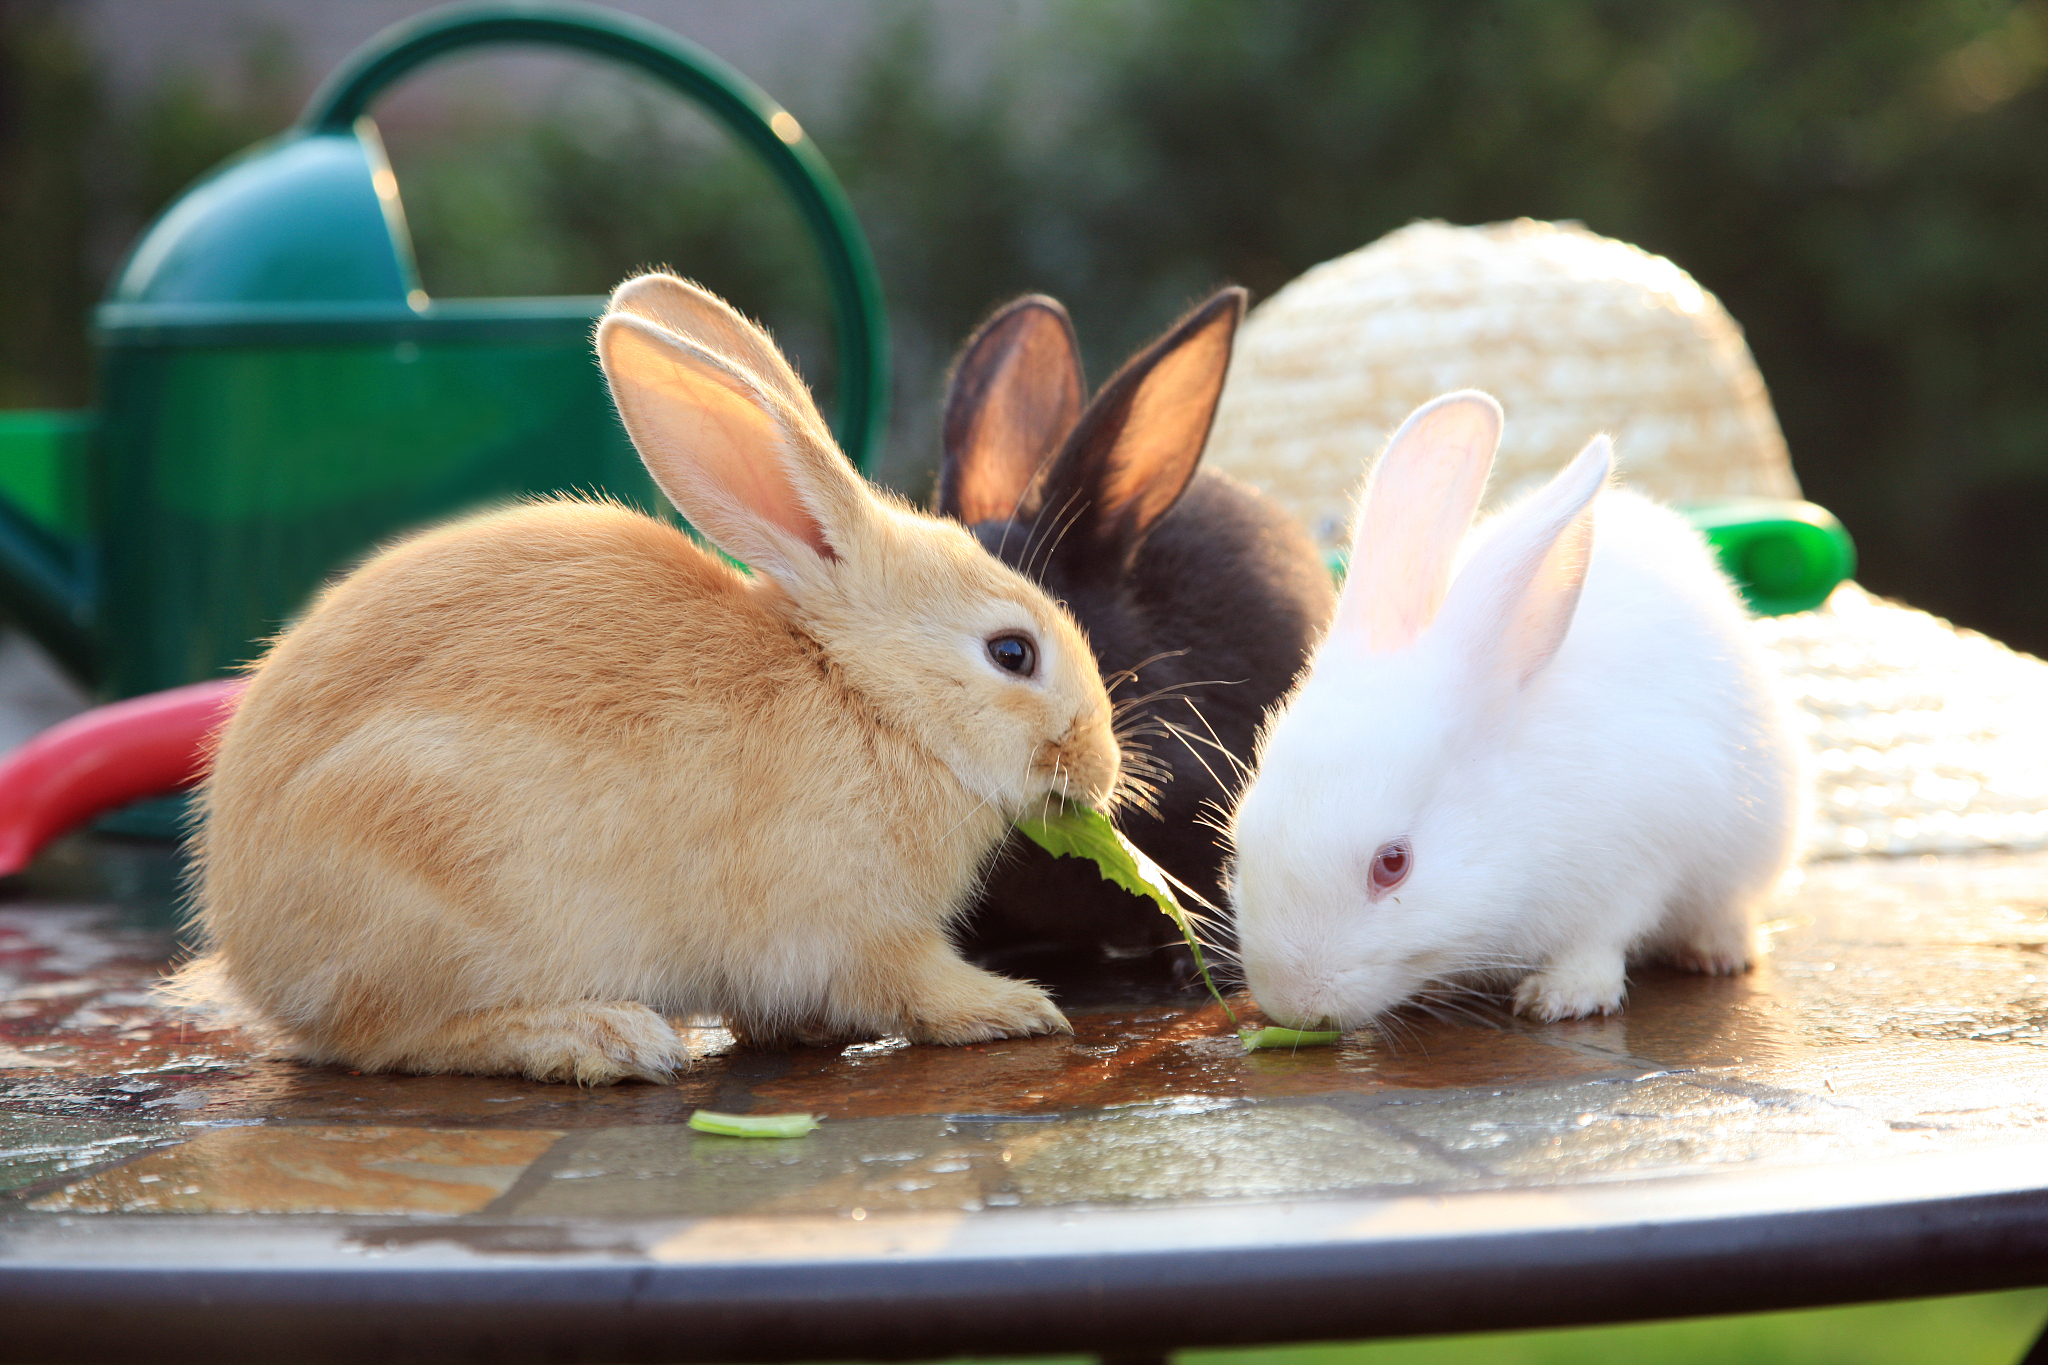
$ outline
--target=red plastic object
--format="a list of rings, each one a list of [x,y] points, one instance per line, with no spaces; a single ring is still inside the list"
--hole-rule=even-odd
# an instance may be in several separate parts
[[[49,840],[102,812],[194,784],[206,774],[208,738],[229,717],[246,681],[242,678],[202,682],[105,705],[77,715],[37,735],[0,762],[0,876],[21,872]]]

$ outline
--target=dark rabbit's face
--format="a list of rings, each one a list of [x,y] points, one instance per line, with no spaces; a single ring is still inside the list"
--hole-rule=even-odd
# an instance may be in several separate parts
[[[968,524],[989,552],[1047,588],[1084,626],[1106,683],[1129,702],[1154,689],[1145,669],[1192,652],[1175,627],[1199,628],[1200,621],[1181,621],[1142,571],[1147,548],[1193,480],[1220,393],[1245,295],[1229,288],[1215,295],[1124,366],[1084,408],[1085,385],[1070,322],[1057,301],[1029,296],[1002,310],[971,338],[955,368],[946,409],[939,510]],[[1185,682],[1178,669],[1167,668],[1169,681]],[[1134,777],[1148,766],[1139,749]],[[1154,786],[1175,777],[1160,768]],[[1222,797],[1220,789],[1190,795]]]
[[[1313,546],[1278,508],[1223,475],[1196,469],[1220,393],[1244,294],[1230,289],[1207,301],[1129,363],[1089,403],[1066,312],[1050,298],[1023,298],[996,314],[965,346],[948,393],[938,510],[967,523],[988,553],[1039,583],[1082,624],[1114,704],[1127,787],[1117,825],[1200,896],[1219,906],[1221,852],[1214,826],[1239,786],[1262,712],[1291,684],[1328,613],[1332,591]],[[1015,952],[1094,947],[1120,961],[1140,952],[1153,962],[1173,961],[1174,930],[1154,908],[1101,883],[1086,866],[1015,848],[998,861],[966,932],[966,948],[985,964],[1042,976],[1061,965]]]

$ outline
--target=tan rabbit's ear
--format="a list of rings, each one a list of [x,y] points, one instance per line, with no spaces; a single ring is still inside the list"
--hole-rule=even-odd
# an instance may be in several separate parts
[[[776,391],[787,402],[802,409],[814,409],[813,397],[769,336],[721,298],[695,284],[665,273],[652,273],[631,278],[613,290],[606,312],[625,313],[644,319],[715,354],[727,358]]]
[[[840,558],[833,538],[867,513],[867,497],[841,455],[782,396],[732,360],[631,313],[611,313],[600,323],[596,347],[616,405],[634,445],[657,485],[685,517],[724,551],[753,568],[787,582],[818,563]]]
[[[1402,650],[1435,620],[1450,581],[1455,557],[1471,525],[1490,470],[1502,427],[1502,411],[1494,398],[1472,389],[1442,395],[1414,411],[1392,437],[1360,500],[1349,567],[1333,631],[1353,639],[1370,654]]]
[[[1036,479],[1080,418],[1085,391],[1078,347],[1067,311],[1053,298],[1032,294],[1010,303],[983,324],[964,346],[950,378],[942,429],[942,462],[938,483],[937,511],[967,524],[1032,516],[1036,511]]]

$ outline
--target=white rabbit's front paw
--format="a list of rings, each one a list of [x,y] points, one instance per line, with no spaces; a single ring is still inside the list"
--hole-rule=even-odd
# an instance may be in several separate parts
[[[1514,1012],[1545,1023],[1620,1012],[1625,994],[1625,971],[1620,955],[1603,953],[1559,962],[1524,979],[1517,987],[1513,999]]]

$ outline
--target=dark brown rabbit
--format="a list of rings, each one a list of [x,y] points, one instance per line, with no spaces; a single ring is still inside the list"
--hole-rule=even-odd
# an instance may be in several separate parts
[[[1272,502],[1223,474],[1197,469],[1224,380],[1246,293],[1231,287],[1207,300],[1124,366],[1084,408],[1085,384],[1071,323],[1058,301],[1031,295],[1000,309],[966,344],[953,372],[945,415],[937,510],[970,525],[981,545],[1065,603],[1086,632],[1117,710],[1116,727],[1131,788],[1116,818],[1130,838],[1201,897],[1220,908],[1223,850],[1213,823],[1236,796],[1261,718],[1300,673],[1335,604],[1330,577],[1305,532]],[[1174,927],[1149,904],[1102,881],[1089,863],[1054,858],[1013,835],[959,931],[969,958],[1061,983],[1093,974],[1107,960],[1119,976],[1185,978],[1190,962]]]

